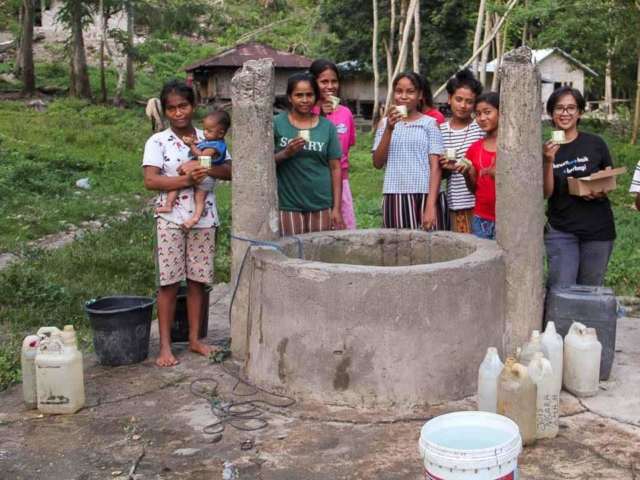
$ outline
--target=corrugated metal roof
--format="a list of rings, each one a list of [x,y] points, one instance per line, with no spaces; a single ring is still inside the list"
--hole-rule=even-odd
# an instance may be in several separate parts
[[[257,60],[265,58],[270,58],[274,59],[275,67],[280,68],[307,68],[311,65],[312,60],[299,55],[283,51],[277,50],[269,46],[255,42],[250,42],[230,49],[218,54],[196,62],[185,67],[184,71],[191,71],[199,68],[232,67],[240,68],[247,60]]]

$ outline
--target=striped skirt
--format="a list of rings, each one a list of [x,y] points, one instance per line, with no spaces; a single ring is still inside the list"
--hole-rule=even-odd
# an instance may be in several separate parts
[[[279,210],[279,232],[280,236],[291,235],[296,235],[308,233],[332,230],[331,213],[331,209],[324,210],[299,212],[295,211],[289,211]]]
[[[427,199],[428,194],[383,194],[382,203],[383,228],[418,229],[423,229],[423,214],[426,207]],[[440,192],[436,204],[436,225],[435,230],[449,230],[450,226],[450,221],[446,198],[444,192]]]

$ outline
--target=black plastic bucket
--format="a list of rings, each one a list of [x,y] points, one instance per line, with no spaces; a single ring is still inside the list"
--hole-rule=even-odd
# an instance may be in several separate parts
[[[187,311],[187,285],[181,285],[178,291],[175,314],[170,336],[173,343],[178,342],[187,342],[189,339],[189,325]],[[209,304],[209,299],[212,286],[207,286],[205,290],[205,297],[201,315],[198,338],[201,339],[207,336],[208,332]]]
[[[155,299],[148,297],[126,296],[112,296],[110,297],[101,297],[87,302],[84,308],[88,315],[93,333],[93,340],[98,362],[102,365],[114,366],[138,363],[148,358],[151,321]]]

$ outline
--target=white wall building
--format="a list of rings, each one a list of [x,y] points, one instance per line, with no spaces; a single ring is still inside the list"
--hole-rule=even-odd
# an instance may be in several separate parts
[[[544,108],[549,97],[555,89],[565,86],[577,89],[584,94],[584,79],[586,74],[598,76],[596,72],[559,48],[555,47],[551,48],[532,51],[533,61],[538,63],[542,79],[542,91],[541,98]],[[495,60],[487,64],[486,68],[487,76],[486,80],[485,91],[489,90],[492,83],[493,76],[496,71],[496,63]]]

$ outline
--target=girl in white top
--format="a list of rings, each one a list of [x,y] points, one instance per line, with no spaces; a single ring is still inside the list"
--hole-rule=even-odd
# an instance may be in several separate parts
[[[189,331],[189,350],[206,356],[216,349],[200,342],[198,337],[205,296],[205,284],[213,282],[213,258],[215,250],[215,235],[218,219],[213,191],[208,192],[205,202],[205,210],[197,223],[191,228],[184,228],[184,223],[192,217],[195,206],[193,187],[210,178],[231,180],[231,164],[227,162],[209,169],[189,159],[190,147],[183,142],[185,137],[203,138],[203,133],[194,127],[192,122],[195,111],[195,97],[192,89],[187,84],[175,80],[165,84],[160,96],[163,111],[170,124],[170,128],[154,135],[146,142],[143,160],[145,189],[159,191],[156,206],[164,205],[167,191],[180,190],[171,212],[156,213],[155,254],[158,289],[158,312],[160,351],[156,361],[157,366],[172,366],[179,363],[172,352],[170,333],[175,313],[177,295],[181,280],[186,278]]]
[[[464,158],[469,146],[485,135],[472,116],[476,97],[482,93],[482,84],[475,78],[470,70],[466,69],[457,72],[447,83],[448,101],[452,114],[452,119],[441,125],[445,153],[454,153],[455,161],[445,155],[440,157],[440,162],[443,172],[443,176],[447,181],[447,199],[449,208],[451,231],[472,234],[472,226],[473,210],[475,203],[475,196],[468,190],[464,177],[454,169],[456,161]]]
[[[421,113],[418,108],[422,98],[421,80],[415,72],[406,72],[397,76],[393,81],[394,105],[389,110],[387,117],[381,120],[377,129],[372,153],[374,166],[379,169],[386,167],[383,189],[382,213],[383,217],[383,228],[444,229],[444,208],[438,204],[441,176],[439,157],[443,154],[442,136],[435,120]],[[405,116],[400,110],[406,110]]]

